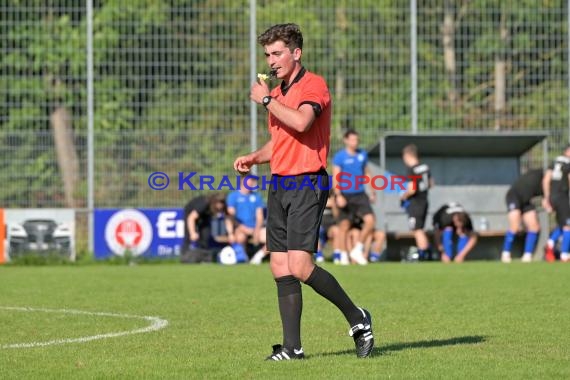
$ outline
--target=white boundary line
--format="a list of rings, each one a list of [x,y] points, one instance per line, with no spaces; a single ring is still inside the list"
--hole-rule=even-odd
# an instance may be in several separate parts
[[[128,335],[152,332],[165,328],[168,324],[167,320],[152,316],[142,316],[104,312],[93,312],[69,309],[52,309],[24,307],[18,307],[0,306],[1,310],[32,312],[59,313],[68,314],[97,316],[146,320],[151,323],[147,327],[132,330],[122,331],[75,338],[59,339],[41,342],[20,343],[1,345],[0,349],[25,348],[43,347],[53,345],[73,343],[83,343],[95,340],[118,337]]]

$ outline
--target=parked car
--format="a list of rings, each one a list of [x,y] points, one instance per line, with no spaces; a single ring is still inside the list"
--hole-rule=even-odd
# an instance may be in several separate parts
[[[72,231],[68,224],[64,223],[57,223],[56,221],[48,219],[29,219],[20,224],[13,223],[8,226],[8,236],[9,256],[13,258],[19,255],[30,253],[58,253],[62,255],[71,256],[72,250]]]

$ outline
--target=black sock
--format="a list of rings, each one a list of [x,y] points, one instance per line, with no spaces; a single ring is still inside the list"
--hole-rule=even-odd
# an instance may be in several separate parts
[[[362,312],[354,304],[335,278],[328,272],[316,265],[313,271],[305,282],[308,285],[312,287],[315,291],[338,307],[345,317],[351,326],[355,325],[362,322],[363,316]]]
[[[291,275],[280,277],[275,279],[277,287],[279,308],[283,329],[283,346],[290,350],[301,348],[300,327],[302,308],[302,298],[301,285],[298,279]]]

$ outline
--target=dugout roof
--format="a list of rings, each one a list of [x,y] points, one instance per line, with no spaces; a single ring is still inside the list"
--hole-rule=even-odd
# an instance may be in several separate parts
[[[414,134],[408,133],[386,133],[369,151],[370,156],[381,156],[383,150],[386,157],[400,157],[403,147],[412,143],[418,146],[420,157],[509,157],[518,158],[536,145],[546,140],[549,132],[541,131],[505,131],[501,132],[461,132],[451,133],[447,132]]]

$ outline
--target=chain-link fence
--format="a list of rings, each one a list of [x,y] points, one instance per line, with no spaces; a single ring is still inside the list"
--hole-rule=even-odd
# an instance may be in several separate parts
[[[254,4],[249,0],[88,0],[4,0],[0,6],[0,130],[1,142],[0,202],[3,207],[72,207],[84,210],[90,203],[96,207],[133,207],[182,206],[193,194],[173,186],[158,192],[148,187],[148,175],[156,170],[169,174],[175,183],[179,172],[196,172],[212,175],[233,175],[232,158],[251,149],[252,120],[248,93],[250,85],[250,29],[257,35],[274,23],[294,22],[300,25],[305,37],[304,66],[326,77],[334,100],[333,150],[339,147],[342,130],[351,126],[360,132],[363,146],[371,146],[385,131],[549,130],[552,156],[568,141],[568,9],[565,1],[425,0],[417,1],[371,0],[329,0],[310,3],[299,0],[259,0]],[[89,125],[93,126],[93,201],[88,201]],[[267,140],[264,111],[257,110],[257,140],[260,145]],[[261,47],[255,45],[257,72],[267,71]],[[530,154],[527,165],[542,166],[542,156]],[[92,67],[92,95],[88,93],[88,72]],[[91,95],[94,106],[91,114],[88,100]],[[92,47],[92,60],[88,59],[88,47]],[[87,36],[88,25],[92,25],[92,35]],[[93,13],[86,11],[91,1]]]

